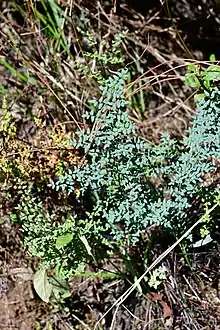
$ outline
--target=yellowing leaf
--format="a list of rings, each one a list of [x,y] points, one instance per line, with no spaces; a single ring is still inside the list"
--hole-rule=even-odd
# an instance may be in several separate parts
[[[63,235],[58,237],[56,241],[56,247],[59,248],[65,246],[71,242],[73,238],[73,234],[67,233],[69,234]]]
[[[76,188],[74,191],[77,198],[77,200],[80,196],[80,190]]]

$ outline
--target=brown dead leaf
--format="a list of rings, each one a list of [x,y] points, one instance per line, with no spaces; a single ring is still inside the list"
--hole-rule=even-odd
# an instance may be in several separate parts
[[[164,318],[168,318],[172,316],[172,311],[171,309],[166,302],[162,301],[160,301],[160,304],[163,308],[163,314]]]

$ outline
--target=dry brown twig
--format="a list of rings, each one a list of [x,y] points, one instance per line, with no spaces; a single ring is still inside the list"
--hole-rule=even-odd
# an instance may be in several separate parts
[[[95,330],[98,326],[101,321],[115,306],[117,308],[116,309],[113,316],[111,327],[111,329],[113,329],[116,316],[118,310],[120,306],[128,297],[138,286],[148,273],[156,266],[181,242],[186,238],[199,223],[203,221],[203,219],[213,211],[217,206],[217,204],[216,204],[210,209],[199,219],[178,239],[175,243],[161,254],[147,269],[133,285],[123,294],[115,302],[104,314],[96,323],[94,329]]]

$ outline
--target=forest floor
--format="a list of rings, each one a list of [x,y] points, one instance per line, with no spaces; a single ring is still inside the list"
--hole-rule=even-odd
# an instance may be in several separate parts
[[[145,2],[131,0],[125,1],[94,1],[82,0],[72,1],[57,1],[63,9],[69,9],[72,2],[72,17],[83,26],[88,20],[92,30],[96,31],[98,40],[107,33],[111,36],[122,31],[128,31],[123,42],[123,54],[132,76],[132,81],[144,72],[150,72],[145,80],[136,86],[141,92],[135,92],[133,105],[130,110],[130,117],[136,124],[138,131],[143,138],[157,142],[161,131],[169,132],[171,136],[180,139],[184,136],[184,132],[189,126],[195,107],[193,98],[194,92],[185,85],[184,78],[188,59],[198,61],[208,61],[211,54],[215,54],[217,60],[220,55],[220,8],[216,0],[208,0],[199,2],[192,0],[168,1],[169,7],[161,5],[161,1]],[[71,281],[71,297],[67,299],[65,305],[57,303],[59,311],[55,313],[52,305],[44,303],[37,296],[32,286],[33,275],[37,267],[38,261],[29,256],[23,245],[23,238],[18,225],[11,222],[7,211],[8,203],[4,203],[0,223],[0,329],[39,330],[93,329],[95,324],[130,285],[121,279],[86,278],[79,277]],[[112,329],[123,330],[142,329],[209,330],[220,329],[220,285],[219,281],[220,243],[219,238],[204,247],[187,252],[188,262],[181,250],[176,248],[164,261],[164,266],[169,268],[169,275],[158,291],[152,291],[144,298],[135,291],[127,299],[117,312],[111,310],[96,329]],[[41,48],[45,46],[42,41],[35,43],[28,33],[26,20],[18,12],[12,11],[7,1],[2,1],[0,17],[0,59],[6,59],[19,72],[23,74],[20,55],[7,41],[6,33],[9,25],[15,32],[16,42],[26,61],[32,61],[31,70],[37,69],[42,83],[44,75],[43,66],[39,67]],[[34,137],[35,128],[27,113],[38,111],[39,105],[36,86],[18,80],[5,65],[0,62],[0,71],[1,99],[7,89],[11,110],[16,117],[20,127],[20,139],[27,138],[30,142]],[[87,81],[81,86],[79,73],[71,72],[65,57],[58,60],[63,75],[59,82],[66,88],[59,90],[59,98],[73,109],[76,120],[80,120],[87,99],[97,94],[96,85]],[[169,244],[165,243],[163,247],[156,247],[151,256],[153,261]],[[74,56],[79,50],[78,45],[73,43],[71,50]],[[66,91],[69,88],[76,97],[72,98]],[[68,33],[70,37],[74,34],[74,29],[70,27]],[[45,108],[54,110],[54,105],[46,104]],[[46,98],[46,92],[42,89],[42,99]],[[115,321],[112,328],[112,321],[115,316]],[[56,75],[50,72],[56,80]],[[111,269],[111,265],[104,266]]]

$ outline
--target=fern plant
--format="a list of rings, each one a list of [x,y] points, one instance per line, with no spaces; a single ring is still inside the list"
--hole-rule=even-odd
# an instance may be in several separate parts
[[[62,277],[68,277],[80,271],[81,267],[89,262],[105,256],[101,252],[103,244],[107,245],[112,249],[109,239],[124,247],[129,247],[138,243],[145,234],[148,226],[160,226],[175,235],[182,233],[188,226],[188,217],[194,201],[206,189],[202,186],[204,173],[213,172],[215,160],[220,158],[220,92],[216,86],[205,92],[204,97],[198,100],[197,110],[186,136],[180,144],[166,134],[161,134],[161,142],[157,145],[144,142],[136,134],[134,125],[130,120],[126,110],[127,101],[124,95],[124,83],[127,74],[126,70],[122,70],[105,81],[100,88],[101,92],[100,100],[90,102],[91,110],[84,115],[88,122],[88,128],[75,133],[75,139],[70,141],[71,147],[80,151],[83,156],[67,170],[63,169],[54,181],[50,182],[50,187],[57,190],[61,190],[73,197],[82,205],[90,204],[90,212],[85,212],[83,217],[79,214],[72,215],[67,211],[64,218],[54,218],[53,211],[48,210],[37,196],[33,198],[33,191],[24,188],[24,193],[18,208],[18,213],[25,236],[25,242],[29,248],[30,253],[41,258],[42,266],[48,268],[56,268],[56,274]]]
[[[122,70],[112,78],[109,78],[101,88],[102,95],[98,101],[93,101],[91,111],[85,116],[90,123],[90,127],[83,131],[77,132],[78,141],[73,141],[73,145],[84,150],[84,158],[80,165],[68,170],[66,174],[60,177],[53,185],[57,190],[62,189],[69,193],[73,191],[75,186],[79,184],[82,197],[87,191],[93,196],[94,204],[94,211],[100,215],[105,231],[111,235],[113,239],[119,242],[123,241],[127,244],[136,244],[149,225],[161,226],[170,230],[174,234],[180,234],[187,226],[188,213],[192,205],[193,198],[197,197],[202,179],[202,174],[213,170],[211,159],[220,157],[220,144],[219,140],[220,132],[220,93],[217,88],[213,88],[209,91],[205,91],[205,97],[198,101],[197,112],[187,136],[183,141],[181,147],[166,134],[162,135],[160,144],[156,146],[143,142],[135,133],[135,125],[130,121],[125,109],[127,102],[124,97],[123,83],[126,78],[126,71]],[[154,188],[154,181],[159,178],[159,188]]]
[[[30,254],[39,257],[41,261],[41,268],[52,269],[56,268],[56,275],[62,278],[66,278],[78,272],[82,272],[85,265],[92,260],[99,258],[95,251],[98,251],[105,240],[98,234],[103,229],[98,220],[95,223],[88,219],[86,221],[80,220],[70,215],[65,218],[59,219],[55,219],[55,214],[45,209],[43,204],[37,197],[33,197],[30,190],[27,189],[23,197],[21,202],[17,208],[19,212],[19,219],[16,219],[14,214],[14,220],[19,220],[22,225],[22,230],[24,234],[24,242],[27,247]],[[90,241],[90,245],[86,242]]]

